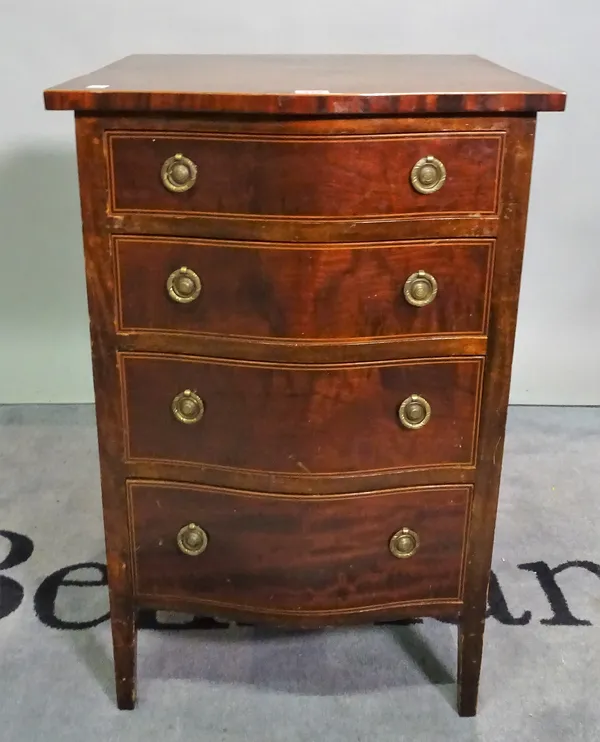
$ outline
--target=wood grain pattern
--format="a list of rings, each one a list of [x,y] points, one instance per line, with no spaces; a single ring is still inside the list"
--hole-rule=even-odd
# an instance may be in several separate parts
[[[505,164],[504,191],[501,198],[504,203],[492,292],[491,320],[480,434],[481,446],[479,450],[467,562],[465,593],[465,607],[459,630],[458,675],[459,692],[458,699],[459,714],[472,717],[476,713],[489,580],[498,500],[518,303],[526,225],[536,119],[525,118],[514,122],[506,147],[512,154]]]
[[[329,341],[271,340],[249,339],[226,336],[206,336],[187,333],[173,334],[148,331],[126,330],[117,335],[118,348],[122,350],[168,353],[287,363],[361,362],[366,361],[414,359],[429,357],[479,356],[486,354],[487,340],[485,336],[425,336],[406,338],[372,338],[368,340],[354,340],[333,344]]]
[[[99,451],[102,497],[117,704],[120,709],[131,709],[135,706],[137,642],[136,621],[137,610],[134,600],[124,472],[122,466],[122,431],[124,427],[121,412],[118,368],[116,362],[114,338],[114,288],[112,267],[107,248],[109,240],[103,198],[107,188],[101,139],[97,134],[97,121],[79,116],[76,120],[76,132],[86,277],[90,318],[90,329]]]
[[[290,114],[376,116],[407,113],[448,114],[507,111],[564,110],[565,94],[561,91],[472,55],[362,55],[132,55],[96,71],[45,91],[46,108],[53,109],[147,112],[151,111]]]
[[[90,77],[46,92],[47,106],[92,110],[76,114],[78,153],[118,706],[131,709],[135,701],[136,611],[142,605],[300,627],[427,615],[459,617],[458,706],[461,715],[475,714],[520,277],[536,110],[564,108],[565,94],[476,59],[373,57],[228,59],[135,57]],[[184,315],[152,294],[184,254],[209,256],[202,266],[210,312],[200,316],[201,303]],[[392,298],[410,260],[428,255],[448,289],[426,313],[411,318]],[[163,193],[156,168],[166,143],[198,146],[200,173],[212,186],[180,198]],[[421,201],[408,187],[409,148],[424,142],[448,146],[449,186]],[[173,551],[174,532],[192,518],[210,525],[211,548],[204,563]],[[384,546],[401,518],[415,521],[424,538],[422,550],[406,564],[391,560]],[[399,402],[414,391],[431,399],[434,414],[428,427],[406,432],[395,418]],[[206,416],[196,427],[177,424],[169,411],[173,395],[196,386],[206,400]],[[298,84],[296,76],[329,85],[330,93],[299,94],[278,87],[285,82]],[[110,142],[122,141],[127,151],[110,176]],[[482,279],[494,250],[492,285]],[[502,167],[491,166],[492,142],[496,143]],[[86,85],[109,84],[103,92]]]
[[[191,333],[212,336],[263,339],[291,339],[303,342],[401,337],[486,334],[489,285],[493,261],[493,242],[489,240],[463,240],[345,245],[319,245],[301,248],[295,243],[260,243],[118,237],[112,242],[117,280],[118,325],[121,332],[144,330],[167,334]],[[193,303],[181,304],[171,300],[166,289],[166,277],[183,266],[193,269],[202,281],[202,293]],[[402,295],[406,279],[421,269],[436,277],[439,293],[432,303],[421,308],[410,305]]]
[[[273,495],[144,481],[128,483],[131,512],[132,544],[136,567],[136,593],[146,596],[192,597],[211,611],[223,607],[283,617],[319,613],[324,620],[331,614],[379,611],[409,602],[423,603],[461,599],[462,561],[470,488],[465,486],[444,487],[318,498]],[[176,534],[191,521],[199,525],[209,534],[207,551],[195,558],[183,554],[177,549]],[[419,534],[420,545],[413,557],[397,560],[388,549],[391,536],[403,526]]]
[[[233,134],[138,134],[113,132],[108,135],[107,148],[109,160],[111,211],[220,214],[231,216],[246,215],[304,217],[351,217],[458,214],[496,214],[504,133],[404,134],[352,138],[348,136],[306,137]],[[161,184],[160,175],[163,162],[180,152],[198,166],[198,179],[191,189],[182,193],[172,193]],[[431,154],[443,162],[447,171],[447,180],[440,190],[431,194],[419,194],[410,183],[410,173],[416,162]]]
[[[126,418],[127,460],[164,460],[220,468],[303,474],[309,476],[367,471],[414,469],[432,466],[468,465],[474,461],[479,411],[479,398],[483,359],[432,359],[427,361],[336,366],[287,366],[170,356],[119,353]],[[401,402],[415,392],[424,396],[432,407],[431,421],[419,430],[406,430],[396,417]],[[177,422],[171,411],[171,399],[188,388],[196,392],[205,404],[204,418],[192,426]]]
[[[217,215],[137,213],[107,215],[107,224],[112,233],[137,235],[210,238],[228,240],[291,242],[302,243],[392,241],[398,240],[494,237],[498,232],[499,220],[497,216],[476,216],[462,217],[439,215],[393,218],[386,217],[374,218],[357,217],[346,219],[261,218]]]
[[[366,611],[358,611],[343,613],[328,613],[325,617],[322,613],[314,612],[297,615],[284,614],[260,613],[254,609],[225,605],[213,606],[190,595],[182,597],[138,594],[135,602],[141,608],[181,612],[192,615],[211,616],[223,622],[230,621],[255,625],[266,624],[291,630],[308,629],[322,629],[325,624],[329,627],[348,626],[364,623],[395,621],[420,617],[436,617],[451,621],[459,620],[463,601],[451,600],[437,600],[433,602],[411,602],[384,606]]]
[[[311,476],[299,469],[297,473],[283,472],[278,473],[250,470],[222,468],[194,463],[173,462],[156,460],[130,460],[125,463],[126,476],[130,478],[159,479],[188,483],[206,484],[215,487],[241,489],[288,494],[298,494],[314,496],[372,491],[429,485],[444,485],[450,481],[455,484],[469,484],[475,481],[475,469],[472,464],[447,467],[432,467],[421,469],[410,469],[349,472],[319,476]]]
[[[342,218],[256,217],[245,215],[227,216],[222,213],[209,215],[186,213],[125,212],[107,215],[107,225],[113,233],[183,236],[239,240],[305,242],[336,242],[463,237],[491,237],[496,234],[499,222],[497,215],[476,214],[467,216],[438,214],[405,216],[401,219],[385,216],[375,218],[357,217]],[[471,133],[477,135],[492,133],[501,136],[508,130],[514,117],[508,116],[474,116],[455,118],[446,116],[407,118],[363,118],[251,117],[245,116],[234,117],[196,116],[174,117],[156,115],[151,117],[103,117],[97,120],[105,135],[126,132],[178,136],[182,134],[223,135],[242,134],[251,138],[288,137],[308,138],[329,136],[365,138],[371,136]]]

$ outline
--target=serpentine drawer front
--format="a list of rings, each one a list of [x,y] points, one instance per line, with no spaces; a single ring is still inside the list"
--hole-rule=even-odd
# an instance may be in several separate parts
[[[564,109],[565,93],[475,57],[369,55],[328,57],[131,56],[92,74],[44,91],[47,108],[75,110],[78,159],[118,707],[133,708],[136,696],[136,616],[140,608],[178,610],[248,623],[263,622],[297,628],[434,615],[458,622],[458,712],[466,717],[476,712],[485,613],[498,497],[537,111]]]
[[[124,237],[120,236],[113,239],[117,285],[119,328],[122,332],[143,331],[241,337],[251,339],[315,341],[413,337],[439,335],[482,335],[486,334],[494,241],[489,239],[411,241],[345,245],[306,245]]]
[[[371,134],[364,137],[328,134],[310,137],[229,133],[213,134],[176,134],[111,132],[107,137],[110,194],[110,207],[113,212],[144,211],[238,215],[307,217],[328,216],[334,217],[414,215],[497,212],[504,133]]]
[[[135,573],[135,587],[138,597],[188,600],[197,612],[205,605],[242,608],[280,617],[290,613],[307,621],[327,614],[330,619],[342,618],[358,609],[381,615],[402,603],[460,602],[465,538],[470,486],[454,486],[323,497],[269,495],[246,491],[224,490],[162,482],[134,481],[128,483]]]
[[[482,360],[469,358],[352,365],[280,365],[134,353],[120,355],[126,424],[127,460],[162,460],[233,469],[248,469],[309,475],[389,469],[409,469],[433,466],[474,465],[479,406]]]

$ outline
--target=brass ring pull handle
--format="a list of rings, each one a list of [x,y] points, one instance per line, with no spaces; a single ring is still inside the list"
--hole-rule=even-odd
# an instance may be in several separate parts
[[[186,424],[193,424],[199,421],[203,417],[204,411],[204,404],[202,399],[194,392],[188,389],[176,395],[173,400],[171,406],[172,412],[175,418],[180,422]]]
[[[191,523],[181,528],[177,535],[177,545],[181,552],[189,556],[198,556],[206,550],[208,543],[208,536],[205,530],[193,523]]]
[[[402,402],[398,411],[398,415],[401,423],[406,429],[417,429],[423,427],[429,422],[431,415],[431,407],[428,401],[424,398],[416,394],[413,394]]]
[[[437,294],[438,288],[437,282],[434,276],[420,269],[419,271],[409,276],[404,285],[404,296],[407,302],[412,305],[418,307],[425,306],[433,302]]]
[[[186,191],[192,188],[196,182],[197,174],[197,167],[194,162],[179,152],[165,161],[161,169],[161,179],[164,186],[167,190],[177,193]]]
[[[418,549],[420,543],[418,534],[414,531],[408,528],[402,528],[392,535],[389,544],[389,548],[392,555],[397,558],[403,559],[412,557]]]
[[[178,303],[189,303],[195,300],[199,296],[202,286],[199,276],[192,270],[184,266],[172,272],[168,278],[166,284],[169,297],[174,301]]]
[[[430,155],[419,160],[412,169],[410,178],[413,188],[418,192],[422,194],[431,194],[441,189],[445,182],[446,178],[446,169],[443,163],[438,159]]]

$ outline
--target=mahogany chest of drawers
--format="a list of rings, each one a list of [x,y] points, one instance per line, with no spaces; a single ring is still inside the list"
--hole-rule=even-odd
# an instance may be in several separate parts
[[[134,56],[45,92],[47,108],[75,110],[118,706],[131,709],[135,701],[136,613],[143,606],[300,627],[423,616],[455,617],[459,625],[458,708],[462,716],[475,714],[512,356],[537,111],[564,109],[564,93],[475,57],[395,56],[304,57]]]

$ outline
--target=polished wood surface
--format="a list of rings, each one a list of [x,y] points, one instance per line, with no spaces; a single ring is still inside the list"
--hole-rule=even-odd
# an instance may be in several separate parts
[[[232,336],[249,339],[314,341],[486,334],[494,244],[492,240],[439,240],[302,246],[295,243],[263,243],[124,237],[112,238],[117,279],[118,321],[119,331],[145,330],[165,334],[191,333],[212,336]],[[191,303],[176,303],[166,289],[167,278],[183,266],[193,270],[201,280],[201,294]],[[418,307],[410,304],[402,294],[407,278],[422,269],[436,278],[439,293],[429,305]]]
[[[564,109],[566,96],[563,92],[536,80],[515,73],[478,56],[463,55],[132,55],[96,71],[45,90],[46,108],[53,109],[148,112],[153,111],[335,115],[376,115],[418,113],[526,112]]]
[[[564,94],[473,57],[198,58],[141,56],[46,92],[47,107],[76,108],[78,155],[118,707],[131,709],[135,703],[136,613],[142,605],[302,627],[426,615],[459,619],[458,710],[463,717],[475,714],[523,252],[536,111],[564,108]],[[184,147],[199,159],[197,184],[187,193],[169,194],[159,180],[162,161]],[[413,161],[429,153],[446,160],[447,182],[437,194],[416,194],[408,182]],[[198,301],[185,305],[169,301],[164,282],[182,264],[194,269],[203,281]],[[438,278],[438,296],[428,307],[409,307],[401,292],[407,275],[425,269]],[[406,430],[398,421],[398,405],[413,392],[429,399],[433,417],[421,430]],[[174,395],[192,388],[204,399],[204,417],[193,426],[177,422],[170,409]],[[183,556],[174,545],[178,529],[197,521],[209,531],[209,548],[199,557]],[[394,530],[413,527],[423,538],[418,552],[408,560],[395,560],[387,546]],[[329,91],[297,92],[301,78]]]
[[[459,628],[458,672],[459,695],[458,700],[459,714],[470,717],[476,714],[486,611],[503,453],[524,245],[536,121],[532,119],[523,119],[516,124],[506,146],[512,149],[515,157],[506,160],[504,202],[504,215],[498,237],[499,246],[493,279],[491,313],[493,317],[486,364],[488,370],[484,384],[480,436],[482,447],[479,452],[466,573],[466,602]]]
[[[284,618],[320,613],[322,618],[341,613],[379,611],[409,602],[423,604],[440,600],[460,601],[464,544],[471,487],[455,486],[316,498],[296,496],[267,496],[257,493],[139,481],[128,483],[137,594],[178,598],[195,596],[199,610],[225,608],[250,609]],[[187,556],[178,549],[176,537],[180,529],[192,522],[202,527],[209,536],[206,551],[198,556]],[[420,544],[412,558],[394,558],[388,545],[393,534],[405,527],[417,532]]]
[[[499,228],[499,214],[502,207],[501,188],[497,213],[476,212],[472,214],[434,212],[406,214],[401,217],[388,215],[335,217],[331,216],[309,217],[234,215],[221,211],[209,214],[194,212],[162,212],[132,211],[113,213],[107,202],[106,226],[112,233],[184,236],[239,240],[330,243],[341,242],[488,236],[494,236]],[[103,139],[106,151],[108,139],[115,134],[187,136],[206,135],[221,138],[237,134],[247,139],[264,139],[317,140],[332,136],[339,145],[349,138],[365,141],[377,136],[385,138],[404,136],[470,136],[477,137],[491,135],[504,141],[515,121],[513,116],[424,117],[386,118],[351,117],[346,118],[276,117],[220,117],[192,116],[178,117],[154,115],[150,117],[99,117],[96,135]],[[443,191],[420,196],[424,202],[439,195]],[[154,171],[152,177],[163,191],[159,172]],[[398,176],[394,172],[392,183],[398,182]],[[408,187],[408,174],[402,188]],[[351,184],[351,177],[344,182]]]
[[[493,214],[497,212],[501,161],[504,135],[500,133],[422,134],[373,135],[357,139],[346,135],[337,137],[312,135],[307,137],[230,134],[177,136],[150,134],[111,133],[108,138],[112,212],[154,212],[220,214],[236,216],[350,217],[464,214]],[[196,164],[198,171],[196,185],[184,192],[170,192],[161,183],[160,174],[163,163],[179,152]],[[446,183],[439,191],[428,194],[418,193],[410,183],[411,171],[415,163],[432,154],[444,163],[447,173]]]
[[[107,181],[99,150],[99,143],[94,132],[96,125],[92,119],[78,119],[76,123],[77,154],[79,175],[87,294],[90,317],[90,332],[96,416],[97,424],[103,512],[117,704],[120,709],[134,709],[136,700],[137,650],[136,608],[133,596],[133,578],[128,521],[125,474],[122,465],[122,431],[124,427],[121,415],[120,384],[115,356],[113,315],[114,311],[112,266],[108,256],[107,246],[106,211],[103,203],[107,189]]]
[[[288,626],[293,626],[292,632],[303,629],[321,630],[325,627],[353,626],[358,623],[389,622],[414,619],[416,613],[420,617],[436,617],[448,622],[458,623],[463,602],[455,600],[437,600],[433,602],[419,603],[410,602],[380,606],[367,612],[356,611],[332,613],[326,613],[326,620],[322,614],[314,612],[293,615],[285,614],[261,613],[250,607],[220,606],[216,609],[205,603],[201,604],[191,593],[183,597],[136,594],[136,604],[140,609],[165,610],[169,612],[182,612],[190,615],[211,616],[222,622],[229,621],[252,625],[269,624],[276,629],[290,630]]]
[[[479,359],[450,359],[341,366],[285,366],[135,353],[119,355],[126,417],[126,455],[128,460],[164,460],[220,468],[316,475],[367,471],[413,469],[434,466],[468,465],[474,463],[483,362]],[[421,429],[405,429],[398,420],[398,408],[404,399],[418,392],[432,407],[431,421]],[[176,420],[170,408],[173,397],[187,389],[197,392],[206,407],[202,420],[190,426]]]
[[[309,475],[301,470],[275,473],[271,471],[222,468],[191,463],[144,459],[126,461],[124,468],[126,477],[139,478],[166,479],[186,483],[207,484],[213,486],[246,489],[270,493],[301,494],[316,497],[323,495],[373,491],[427,485],[443,485],[449,482],[469,484],[475,481],[476,470],[473,464],[453,465],[449,476],[449,467],[438,466],[419,469],[385,469],[321,475]]]
[[[488,342],[484,335],[449,335],[420,336],[405,338],[386,338],[356,339],[331,345],[331,341],[273,340],[250,339],[224,335],[217,336],[187,333],[171,334],[167,332],[124,330],[117,335],[119,350],[190,354],[201,356],[214,356],[233,359],[293,363],[320,363],[373,361],[415,359],[427,357],[453,356],[480,356],[485,354]]]

